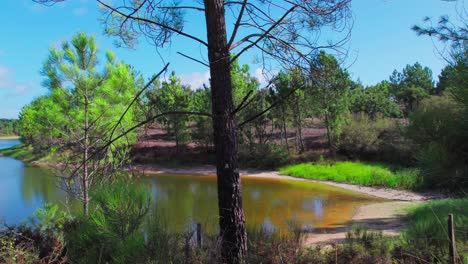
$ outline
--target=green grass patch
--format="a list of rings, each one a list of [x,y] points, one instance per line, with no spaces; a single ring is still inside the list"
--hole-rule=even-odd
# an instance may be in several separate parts
[[[16,135],[0,135],[0,139],[20,139],[20,136]]]
[[[460,260],[464,258],[464,262],[459,261],[459,263],[468,263],[468,198],[460,198],[456,199],[449,199],[437,200],[426,203],[410,208],[407,219],[407,228],[401,233],[401,238],[404,248],[411,252],[420,254],[418,258],[430,260],[437,260],[434,262],[448,263],[448,226],[447,221],[449,212],[454,215],[454,222],[456,245]]]
[[[49,163],[54,163],[56,159],[54,157],[54,153],[48,153],[44,154],[43,152],[35,151],[31,145],[23,144],[19,144],[9,148],[0,150],[0,156],[10,157],[27,162],[37,162],[46,164]]]
[[[282,174],[297,177],[316,180],[331,181],[343,183],[348,183],[365,186],[379,186],[395,188],[416,189],[420,187],[421,181],[419,170],[411,168],[409,169],[393,169],[388,166],[380,164],[369,164],[358,162],[346,161],[344,162],[338,162],[334,164],[317,164],[307,163],[287,166],[279,169]]]

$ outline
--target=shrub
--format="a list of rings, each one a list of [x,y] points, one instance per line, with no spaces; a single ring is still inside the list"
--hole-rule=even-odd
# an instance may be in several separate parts
[[[348,123],[344,128],[340,147],[340,151],[352,158],[356,158],[370,160],[381,160],[408,163],[411,159],[411,153],[408,144],[401,135],[398,123],[395,120],[378,115],[373,119],[363,112],[358,114],[354,114]]]
[[[241,167],[248,168],[270,169],[274,169],[280,166],[287,164],[290,159],[290,155],[285,147],[274,144],[248,144],[250,145],[241,144],[239,152],[239,162],[241,165]]]
[[[65,235],[68,247],[68,251],[70,258],[79,263],[103,263],[107,262],[120,263],[127,263],[136,261],[137,257],[142,255],[145,246],[144,241],[144,234],[141,228],[144,218],[149,209],[150,199],[150,195],[148,189],[142,185],[139,185],[128,179],[122,176],[115,183],[101,186],[97,188],[91,193],[93,204],[88,216],[81,215],[67,229]]]
[[[4,228],[0,228],[0,263],[11,264],[22,264],[37,263],[39,259],[39,253],[35,246],[34,242],[30,239],[24,236],[12,229],[7,228],[3,227]]]
[[[468,185],[468,168],[464,146],[465,144],[464,134],[461,127],[460,107],[452,98],[445,96],[435,96],[422,101],[420,106],[414,113],[410,115],[410,122],[406,133],[417,145],[417,154],[416,156],[424,178],[424,184],[427,186],[435,186],[441,188],[457,189],[467,187]]]

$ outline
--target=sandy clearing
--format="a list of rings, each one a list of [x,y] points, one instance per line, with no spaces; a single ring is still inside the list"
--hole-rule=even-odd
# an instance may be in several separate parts
[[[340,243],[344,241],[346,236],[346,232],[352,229],[353,225],[358,224],[363,225],[372,230],[382,231],[385,236],[397,236],[404,227],[405,225],[405,221],[406,209],[417,204],[422,203],[421,201],[416,202],[402,201],[391,201],[387,202],[370,204],[359,207],[350,221],[344,226],[333,228],[324,229],[314,233],[306,234],[303,241],[304,245],[308,246],[320,244],[325,245],[329,244]]]

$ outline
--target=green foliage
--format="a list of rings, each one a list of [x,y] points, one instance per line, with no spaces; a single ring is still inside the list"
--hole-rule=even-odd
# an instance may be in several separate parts
[[[73,220],[72,216],[68,213],[59,209],[58,205],[54,204],[46,203],[43,207],[36,210],[35,215],[30,220],[31,227],[37,231],[43,233],[50,233],[52,232],[54,236],[60,238],[58,239],[63,239],[62,235],[64,230],[65,226]]]
[[[355,184],[365,186],[380,186],[398,188],[415,189],[419,187],[420,183],[420,177],[417,169],[402,169],[393,171],[387,166],[375,164],[368,164],[357,162],[349,162],[337,162],[334,164],[312,164],[308,163],[302,164],[292,165],[280,168],[280,172],[285,175],[309,179],[340,182]]]
[[[149,100],[149,104],[152,111],[153,115],[172,112],[189,112],[191,107],[190,102],[191,92],[188,86],[182,85],[180,79],[176,76],[175,72],[172,72],[168,81],[164,80],[160,84],[159,80],[155,81],[151,90],[146,94]],[[165,129],[169,135],[174,136],[176,144],[177,150],[179,153],[179,147],[186,144],[190,140],[190,135],[187,124],[189,120],[189,116],[184,114],[172,114],[162,117],[161,121]]]
[[[83,33],[77,33],[70,42],[64,42],[60,49],[51,48],[49,56],[43,66],[41,72],[44,77],[43,85],[49,89],[49,94],[37,98],[30,104],[24,107],[20,114],[20,134],[26,142],[46,148],[55,145],[68,147],[78,145],[82,135],[85,118],[94,123],[89,131],[90,137],[97,141],[108,139],[111,129],[117,122],[119,118],[131,101],[136,93],[136,75],[130,67],[122,62],[117,62],[111,52],[107,51],[107,60],[103,72],[98,72],[98,51],[94,37],[87,36]],[[134,125],[133,108],[130,108],[116,129],[115,134],[117,135]],[[113,146],[123,145],[126,140],[133,142],[136,138],[135,133],[129,133],[125,138],[114,142]],[[89,108],[84,108],[86,101]]]
[[[421,262],[440,263],[448,263],[448,244],[447,215],[451,212],[454,216],[455,235],[457,251],[463,259],[468,260],[468,210],[465,209],[468,207],[468,198],[461,198],[459,199],[446,199],[433,201],[416,206],[410,210],[407,219],[407,226],[401,235],[402,247],[403,252],[411,254],[414,258],[422,260]]]
[[[387,81],[383,81],[375,86],[370,86],[363,88],[360,84],[355,88],[351,90],[351,94],[350,111],[354,113],[358,113],[362,112],[367,114],[373,119],[379,118],[379,114],[385,117],[397,117],[401,116],[401,112],[398,105],[393,101],[391,99],[390,89],[390,85]]]
[[[193,116],[192,118],[195,123],[195,128],[192,132],[191,137],[199,144],[203,146],[207,147],[213,144],[213,130],[212,121],[210,118],[202,116]],[[211,93],[208,87],[204,86],[203,88],[194,91],[193,95],[191,99],[191,104],[194,112],[202,112],[211,113]]]
[[[126,263],[136,261],[137,257],[141,255],[145,247],[143,230],[141,228],[144,221],[144,217],[148,213],[150,201],[150,195],[148,189],[144,186],[136,184],[123,176],[111,184],[104,185],[95,189],[92,193],[92,208],[88,217],[83,216],[78,218],[68,229],[65,234],[65,238],[67,242],[70,258],[80,263],[105,263],[110,261],[114,263]]]
[[[7,229],[2,227],[0,230],[0,262],[7,264],[30,264],[37,263],[39,259],[39,253],[37,249],[33,246],[31,246],[31,241],[25,240],[21,240],[21,235],[14,230]]]
[[[353,115],[343,129],[343,134],[341,140],[340,151],[351,158],[370,160],[390,161],[407,165],[411,165],[413,155],[410,142],[401,135],[400,126],[396,120],[384,117],[380,114],[376,115],[373,119],[364,113],[359,113]]]
[[[270,143],[271,144],[250,144],[249,146],[241,145],[239,149],[239,162],[243,168],[271,169],[277,168],[286,164],[291,160],[291,156],[285,147]]]
[[[268,97],[266,98],[270,105],[277,102],[281,101],[281,104],[272,109],[270,117],[274,125],[280,128],[281,140],[289,152],[289,145],[287,140],[288,136],[287,128],[291,125],[295,128],[295,149],[297,153],[302,153],[304,150],[304,145],[302,137],[302,129],[305,117],[310,115],[308,101],[305,93],[308,87],[306,87],[306,77],[300,69],[296,68],[285,72],[281,72],[273,79],[273,84],[270,88]]]
[[[424,67],[417,62],[413,65],[406,65],[402,72],[394,70],[391,76],[390,76],[391,92],[397,102],[406,106],[406,113],[413,111],[418,105],[421,100],[427,97],[435,92],[434,85],[432,78],[432,71],[428,67]]]
[[[466,143],[466,137],[463,132],[462,109],[458,103],[448,96],[436,96],[423,101],[417,111],[410,115],[410,123],[407,129],[407,134],[417,145],[417,158],[423,173],[425,186],[435,186],[441,188],[453,188],[458,189],[468,185],[468,169],[466,163],[467,159],[464,150],[468,149]]]
[[[351,83],[348,73],[339,66],[338,62],[334,56],[326,54],[325,52],[321,51],[319,56],[312,63],[311,67],[314,72],[312,79],[312,99],[314,111],[318,117],[324,120],[327,130],[327,137],[330,149],[334,152],[338,149],[340,142],[339,142],[343,127],[346,123],[349,104],[349,90]]]
[[[18,120],[16,119],[0,119],[0,136],[5,136],[18,135],[19,133],[18,124]]]
[[[449,65],[442,73],[440,78],[439,85],[446,91],[446,95],[431,98],[424,101],[414,114],[410,116],[410,124],[408,127],[408,136],[417,143],[418,149],[418,153],[417,157],[421,167],[426,185],[452,189],[457,191],[464,190],[468,185],[468,91],[467,87],[468,71],[468,52],[466,49],[462,52],[455,55],[453,65]]]
[[[351,230],[346,233],[346,240],[341,251],[340,262],[345,263],[391,263],[392,244],[390,240],[383,235],[382,231],[373,231],[362,225],[354,225]]]

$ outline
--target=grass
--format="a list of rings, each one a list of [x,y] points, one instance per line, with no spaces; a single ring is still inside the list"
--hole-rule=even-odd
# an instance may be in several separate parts
[[[306,163],[287,166],[280,169],[280,173],[291,176],[309,179],[327,181],[331,181],[343,183],[349,183],[364,186],[379,186],[395,188],[416,189],[420,187],[421,181],[420,175],[418,169],[400,169],[396,170],[381,164],[368,164],[359,162],[345,161],[332,164],[318,164]]]
[[[36,162],[46,164],[50,163],[54,163],[54,155],[50,153],[49,154],[45,154],[40,152],[34,151],[34,148],[30,145],[23,144],[19,144],[10,148],[0,150],[0,156],[4,156],[13,158],[27,162]]]
[[[412,252],[419,252],[419,258],[437,262],[448,263],[448,228],[447,221],[449,212],[454,215],[455,237],[457,242],[456,247],[459,254],[459,263],[468,263],[468,198],[449,199],[437,200],[410,208],[407,219],[407,228],[402,232],[401,237],[404,248]]]
[[[0,139],[20,139],[20,137],[16,135],[0,135]]]

